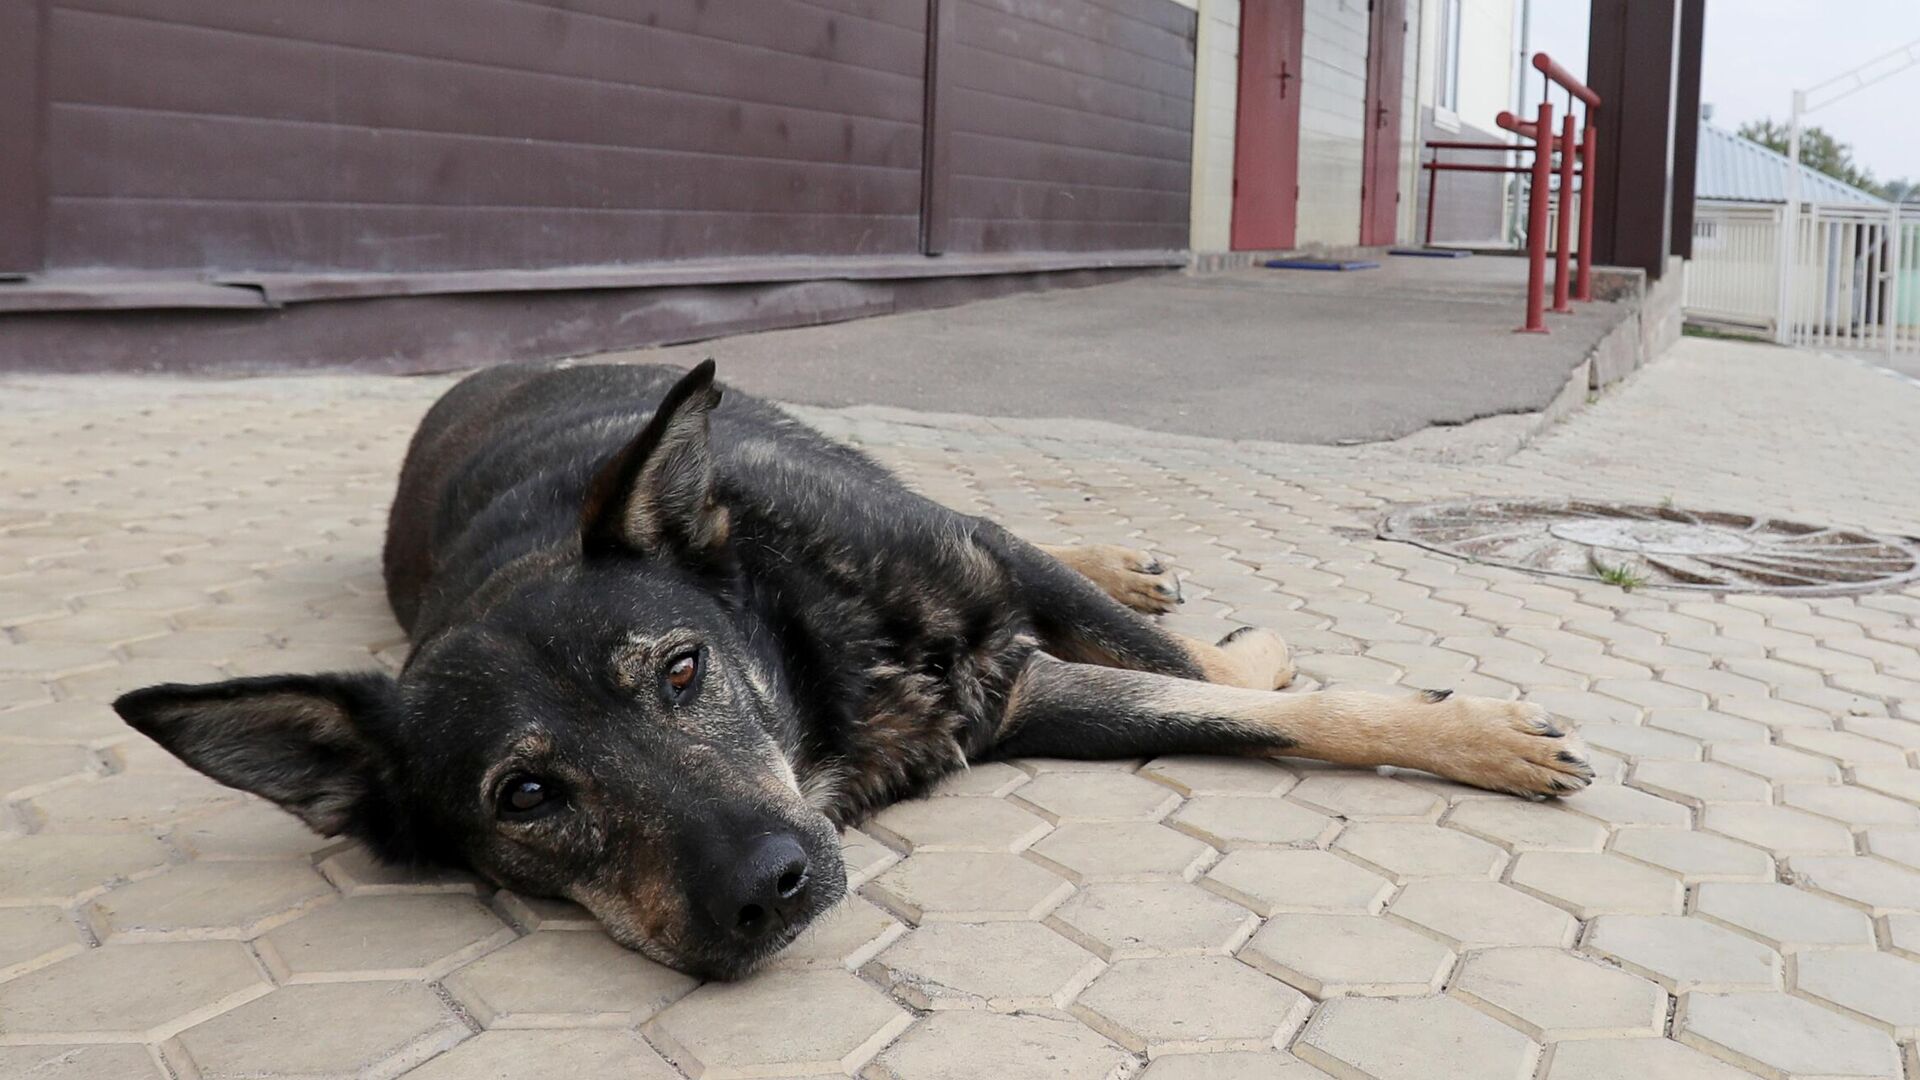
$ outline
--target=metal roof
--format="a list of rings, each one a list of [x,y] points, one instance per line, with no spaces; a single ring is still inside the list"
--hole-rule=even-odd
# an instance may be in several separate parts
[[[1700,121],[1697,155],[1696,198],[1760,202],[1785,202],[1787,156],[1705,121]],[[1805,201],[1823,204],[1887,206],[1887,201],[1801,164],[1801,196]]]

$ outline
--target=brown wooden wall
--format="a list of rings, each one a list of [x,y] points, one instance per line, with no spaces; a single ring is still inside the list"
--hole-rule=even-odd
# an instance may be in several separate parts
[[[1168,0],[721,0],[37,0],[43,7],[42,268],[188,269],[217,272],[394,272],[537,268],[757,256],[910,255],[923,249],[924,216],[945,215],[953,252],[1074,251],[1185,247],[1194,13]],[[929,9],[945,5],[951,31],[934,45],[950,79],[928,109]],[[948,155],[938,181],[922,169],[930,114]]]
[[[942,53],[952,67],[935,123],[947,123],[950,220],[946,249],[960,252],[1182,248],[1188,245],[1194,74],[1194,14],[1164,0],[940,0],[952,6],[952,47]]]

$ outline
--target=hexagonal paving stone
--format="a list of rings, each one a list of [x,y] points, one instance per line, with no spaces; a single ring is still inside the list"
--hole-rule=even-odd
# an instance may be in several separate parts
[[[258,798],[249,798],[195,819],[173,829],[169,834],[172,841],[197,859],[210,860],[239,859],[244,860],[307,859],[316,852],[341,843],[340,839],[323,837],[315,833],[297,818]]]
[[[1647,761],[1635,765],[1629,783],[1634,787],[1695,807],[1711,804],[1767,802],[1771,796],[1771,788],[1767,781],[1725,765],[1712,762]]]
[[[1307,1017],[1312,1002],[1299,992],[1230,958],[1213,956],[1124,960],[1115,964],[1080,995],[1072,1010],[1086,1023],[1123,1046],[1151,1057],[1180,1052],[1266,1049],[1282,1045]]]
[[[1495,882],[1435,880],[1411,882],[1389,906],[1389,911],[1465,948],[1529,945],[1563,946],[1571,943],[1578,928],[1573,918],[1562,910]]]
[[[28,797],[63,781],[92,775],[99,769],[95,759],[86,749],[76,746],[48,745],[12,745],[0,757],[0,798],[19,798]]]
[[[1897,1048],[1887,1035],[1807,1001],[1777,993],[1721,994],[1699,993],[1687,995],[1674,1024],[1678,1039],[1770,1076],[1869,1077],[1885,1080],[1901,1073]]]
[[[1375,822],[1356,823],[1344,829],[1331,846],[1355,856],[1391,876],[1399,884],[1413,879],[1444,877],[1493,878],[1505,864],[1509,855],[1496,845],[1463,832],[1422,824]]]
[[[1545,1080],[1619,1080],[1630,1077],[1634,1080],[1750,1080],[1751,1074],[1709,1057],[1699,1051],[1668,1039],[1636,1038],[1564,1042],[1556,1045]]]
[[[103,1041],[153,1041],[268,992],[272,987],[241,943],[208,941],[121,945],[91,950],[0,984],[0,1036],[22,1037],[24,1041],[50,1042],[64,1037]]]
[[[970,1008],[1006,1012],[1063,1007],[1105,967],[1093,954],[1047,927],[1032,923],[936,923],[914,930],[879,954],[865,966],[868,977],[916,1009]]]
[[[195,774],[156,775],[124,773],[93,780],[84,780],[63,784],[33,798],[25,805],[47,833],[92,832],[145,829],[158,824],[183,819],[221,804],[241,799],[242,793]]]
[[[1852,903],[1877,915],[1920,912],[1920,872],[1876,859],[1861,857],[1809,857],[1796,856],[1789,865],[1802,885]]]
[[[61,909],[53,907],[23,907],[19,908],[0,908],[0,981],[82,951],[85,946],[78,929]],[[1226,902],[1211,897],[1217,904]]]
[[[1265,916],[1284,911],[1309,912],[1377,913],[1394,890],[1390,881],[1333,853],[1317,850],[1251,849],[1230,852],[1202,878],[1203,886]]]
[[[1560,799],[1560,806],[1610,824],[1623,826],[1642,825],[1685,827],[1692,823],[1692,815],[1685,806],[1633,788],[1611,783],[1597,783],[1578,793]]]
[[[1781,733],[1781,743],[1837,760],[1844,766],[1905,765],[1904,754],[1899,747],[1850,732],[1809,729],[1793,729]]]
[[[1612,843],[1612,851],[1641,862],[1673,871],[1689,884],[1711,881],[1771,881],[1775,875],[1774,861],[1766,852],[1724,837],[1686,830],[1655,828],[1623,828],[1617,832]]]
[[[1920,869],[1920,828],[1911,828],[1881,826],[1866,829],[1866,850],[1876,856],[1900,863],[1911,868]]]
[[[1041,818],[999,798],[939,797],[894,804],[864,824],[864,830],[907,851],[1018,851],[1051,831],[1051,824]]]
[[[1180,794],[1140,776],[1120,773],[1072,773],[1060,772],[1040,776],[1020,788],[1012,797],[1054,823],[1074,822],[1156,821],[1180,804]]]
[[[870,897],[910,922],[947,921],[971,922],[1037,919],[1073,893],[1071,883],[1035,863],[1011,854],[954,852],[929,852],[916,855],[883,872],[865,888]]]
[[[469,1036],[470,1032],[425,985],[407,982],[321,984],[286,987],[182,1032],[178,1041],[204,1080],[253,1078],[268,1072],[302,1075],[353,1076],[376,1070],[391,1075],[421,1062]]]
[[[1372,773],[1342,772],[1309,775],[1288,793],[1288,797],[1337,816],[1355,820],[1381,819],[1418,821],[1431,820],[1445,807],[1444,801],[1419,787],[1388,777]]]
[[[461,893],[477,895],[487,888],[477,877],[464,871],[448,868],[403,866],[384,863],[364,847],[356,845],[330,856],[319,864],[320,871],[344,893],[349,896],[413,893]]]
[[[1856,827],[1864,825],[1909,825],[1920,823],[1920,808],[1903,801],[1850,785],[1802,784],[1787,784],[1782,787],[1780,801],[1785,804]]]
[[[127,834],[105,834],[80,836],[31,835],[8,842],[0,862],[0,899],[9,903],[65,906],[88,898],[125,881],[152,875],[168,864],[169,853],[165,845],[152,837]]]
[[[973,1080],[977,1077],[991,1077],[997,1080],[1055,1080],[1066,1076],[1091,1080],[1120,1080],[1130,1072],[1133,1060],[1130,1054],[1073,1020],[1030,1015],[1010,1016],[973,1012],[944,1012],[928,1017],[883,1052],[862,1075],[873,1080]]]
[[[1757,804],[1710,805],[1703,813],[1702,827],[1784,856],[1847,854],[1853,851],[1852,834],[1844,825],[1791,808]]]
[[[0,1046],[0,1075],[25,1080],[167,1080],[167,1075],[154,1060],[146,1048],[135,1045],[36,1045],[14,1047]]]
[[[644,1027],[647,1037],[687,1074],[700,1080],[840,1071],[851,1074],[912,1023],[912,1017],[849,972],[821,971],[772,971],[742,982],[707,984],[665,1010]]]
[[[844,832],[841,839],[842,851],[846,866],[849,889],[858,889],[901,860],[902,856],[876,839],[856,830],[849,829]]]
[[[1823,950],[1810,950],[1799,955],[1794,985],[1802,993],[1831,1002],[1904,1040],[1920,1036],[1920,963],[1879,952]]]
[[[1612,854],[1532,851],[1518,855],[1509,879],[1515,886],[1569,910],[1583,921],[1604,914],[1680,914],[1685,889],[1677,876]]]
[[[1269,846],[1319,846],[1330,840],[1338,832],[1339,822],[1282,798],[1270,797],[1205,795],[1192,798],[1168,820],[1170,825],[1223,851],[1244,847]]]
[[[1778,883],[1709,883],[1699,887],[1694,901],[1697,915],[1756,937],[1786,954],[1811,946],[1873,946],[1873,928],[1867,915],[1835,900]]]
[[[587,909],[570,901],[521,895],[509,890],[500,890],[492,898],[497,910],[515,925],[528,932],[543,930],[579,930],[602,932],[604,928]]]
[[[1585,936],[1585,949],[1590,952],[1619,962],[1631,971],[1658,982],[1672,992],[1771,990],[1781,985],[1781,957],[1767,946],[1705,920],[1680,916],[1607,915],[1594,920]]]
[[[1072,823],[1060,826],[1028,850],[1027,857],[1079,884],[1100,881],[1146,881],[1172,877],[1191,879],[1219,856],[1206,843],[1158,823],[1136,822],[1108,823]]]
[[[479,1034],[406,1074],[408,1080],[549,1080],[567,1076],[583,1078],[619,1077],[623,1080],[676,1080],[680,1075],[635,1033],[629,1031],[572,1029],[553,1031],[492,1030]]]
[[[1487,1015],[1446,996],[1399,1000],[1346,998],[1324,1004],[1295,1048],[1302,1059],[1344,1076],[1362,1076],[1379,1080],[1515,1080],[1530,1076],[1540,1050],[1527,1037]]]
[[[854,971],[880,951],[907,932],[907,928],[879,907],[856,895],[849,895],[831,910],[814,920],[800,936],[774,957],[771,964],[782,967],[837,967]]]
[[[1170,1055],[1153,1060],[1139,1080],[1332,1080],[1329,1074],[1288,1054],[1275,1052],[1235,1052]]]
[[[124,938],[161,940],[171,937],[214,937],[244,940],[297,917],[320,902],[337,896],[331,886],[308,866],[292,862],[200,862],[195,861],[108,892],[89,903],[86,917],[101,940]]]
[[[1258,759],[1185,756],[1165,756],[1150,762],[1139,775],[1164,784],[1184,796],[1211,794],[1270,795],[1282,793],[1299,781],[1297,777],[1275,763]]]
[[[1888,942],[1892,949],[1915,959],[1920,959],[1920,915],[1891,915],[1886,918]]]
[[[1658,1037],[1664,1030],[1667,996],[1658,986],[1623,971],[1555,949],[1521,948],[1484,950],[1468,956],[1451,982],[1451,991],[1479,1002],[1534,1038],[1545,1041],[1622,1036]]]
[[[1083,888],[1047,918],[1050,926],[1107,961],[1158,955],[1191,955],[1232,952],[1259,926],[1259,918],[1245,908],[1188,882],[1104,883]]]
[[[938,784],[934,792],[935,797],[954,796],[1001,798],[1028,782],[1031,778],[1028,774],[1004,762],[972,763],[963,771],[949,775]]]
[[[1239,953],[1242,960],[1322,999],[1354,995],[1377,996],[1417,996],[1436,992],[1456,958],[1451,949],[1398,923],[1383,918],[1358,915],[1284,914],[1272,917]]]
[[[1446,818],[1448,827],[1462,830],[1513,850],[1599,851],[1605,842],[1608,830],[1596,821],[1544,802],[1535,803],[1509,797],[1473,799],[1456,806]]]
[[[1753,774],[1774,782],[1798,780],[1829,783],[1838,783],[1841,777],[1838,765],[1830,760],[1776,745],[1742,742],[1733,744],[1717,743],[1711,749],[1712,760]]]
[[[1852,782],[1858,786],[1911,802],[1920,804],[1920,768],[1899,768],[1876,766],[1852,769]]]
[[[621,947],[603,933],[540,931],[490,953],[444,979],[447,990],[485,1027],[626,1026],[648,1017],[689,992],[697,981]]]
[[[283,983],[379,979],[434,979],[476,957],[514,940],[515,933],[475,898],[456,895],[394,895],[349,898],[314,911],[265,934],[256,947],[276,978]]]

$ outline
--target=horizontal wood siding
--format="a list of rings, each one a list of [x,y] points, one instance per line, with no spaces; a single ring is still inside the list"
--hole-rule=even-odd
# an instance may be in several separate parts
[[[925,0],[756,0],[751,4],[671,0],[55,0],[48,25],[48,264],[55,268],[111,267],[283,271],[520,268],[737,256],[898,254],[917,250]]]
[[[950,126],[950,251],[961,252],[1183,248],[1187,246],[1193,95],[1195,13],[1167,0],[942,0],[955,5],[951,99],[937,102],[942,121]]]

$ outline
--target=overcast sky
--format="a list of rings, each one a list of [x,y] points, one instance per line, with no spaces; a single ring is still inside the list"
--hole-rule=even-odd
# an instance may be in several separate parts
[[[1708,0],[1701,99],[1714,107],[1714,123],[1729,129],[1769,116],[1784,122],[1789,111],[1791,89],[1824,81],[1920,37],[1920,0]],[[1920,180],[1920,66],[1914,66],[1809,116],[1808,122],[1825,128],[1853,147],[1855,160],[1882,180],[1903,176]],[[1585,72],[1588,0],[1532,0],[1532,50],[1545,50],[1576,73]],[[1530,93],[1537,102],[1538,82],[1533,82]]]

